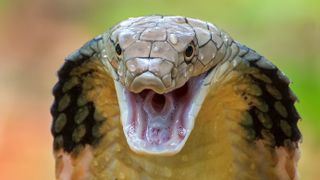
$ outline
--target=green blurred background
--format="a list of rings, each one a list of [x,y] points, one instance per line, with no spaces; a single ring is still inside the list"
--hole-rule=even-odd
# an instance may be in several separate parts
[[[212,22],[230,33],[234,38],[259,52],[271,60],[287,74],[293,82],[291,86],[301,101],[297,105],[303,119],[299,124],[304,136],[301,147],[302,151],[299,169],[301,179],[317,179],[320,175],[318,164],[320,160],[320,109],[320,0],[270,0],[266,1],[250,0],[198,0],[194,1],[180,0],[73,0],[9,0],[0,0],[0,179],[54,179],[54,163],[51,148],[52,139],[50,133],[51,118],[49,112],[49,108],[52,102],[51,89],[56,80],[55,72],[61,65],[65,56],[91,38],[103,32],[121,20],[136,16],[156,14],[189,16]]]

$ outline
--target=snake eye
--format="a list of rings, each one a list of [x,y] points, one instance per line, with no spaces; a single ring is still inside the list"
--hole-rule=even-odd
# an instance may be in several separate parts
[[[122,52],[122,50],[119,44],[116,44],[115,49],[116,52],[118,56],[121,56]]]
[[[186,61],[190,61],[192,58],[194,54],[194,45],[192,44],[190,44],[186,49],[184,53],[185,59]]]

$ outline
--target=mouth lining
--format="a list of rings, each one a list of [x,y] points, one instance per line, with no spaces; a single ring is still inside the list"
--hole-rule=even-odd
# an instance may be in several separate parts
[[[170,155],[176,154],[181,150],[189,136],[193,128],[195,120],[208,89],[207,86],[206,80],[210,72],[204,73],[206,74],[191,78],[181,87],[164,94],[158,94],[152,90],[148,89],[145,89],[139,93],[133,93],[128,90],[119,83],[115,82],[116,85],[121,113],[121,119],[125,136],[126,136],[129,147],[135,152],[145,154]]]
[[[161,112],[163,109],[165,105],[166,101],[166,99],[164,95],[158,94],[156,94],[152,97],[151,102],[152,108],[157,112]]]
[[[152,90],[146,89],[139,93],[133,93],[127,90],[127,95],[130,97],[129,106],[134,107],[130,113],[131,115],[130,121],[131,127],[131,133],[137,133],[133,138],[138,138],[143,141],[146,146],[150,146],[150,148],[163,145],[167,146],[171,146],[175,144],[179,141],[183,140],[185,133],[181,133],[181,131],[186,131],[186,127],[184,127],[186,119],[184,113],[189,106],[186,106],[186,104],[190,104],[190,100],[192,95],[189,88],[189,83],[186,83],[185,85],[177,89],[167,93],[163,94],[158,94]],[[179,136],[174,136],[176,132]],[[171,139],[171,144],[167,142]]]

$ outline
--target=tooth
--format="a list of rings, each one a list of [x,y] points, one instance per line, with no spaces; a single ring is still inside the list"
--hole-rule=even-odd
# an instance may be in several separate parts
[[[185,137],[186,133],[186,129],[182,127],[179,127],[178,130],[178,135],[182,137]]]

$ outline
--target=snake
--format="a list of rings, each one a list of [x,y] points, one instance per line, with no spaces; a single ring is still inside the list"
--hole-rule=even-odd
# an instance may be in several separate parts
[[[278,67],[254,50],[235,40],[226,32],[212,23],[193,18],[178,16],[167,16],[153,15],[131,18],[123,21],[89,41],[69,55],[58,72],[58,80],[53,89],[54,100],[51,110],[53,120],[52,125],[53,145],[56,179],[223,179],[298,179],[297,166],[300,152],[299,145],[302,137],[297,124],[301,118],[294,105],[298,99],[289,86],[291,81]]]

